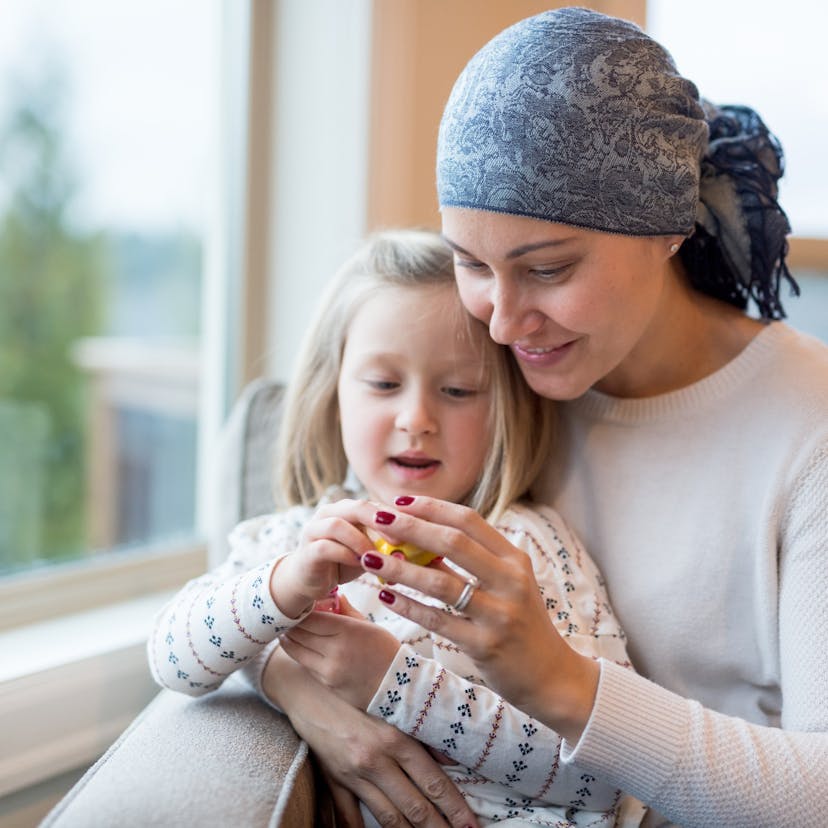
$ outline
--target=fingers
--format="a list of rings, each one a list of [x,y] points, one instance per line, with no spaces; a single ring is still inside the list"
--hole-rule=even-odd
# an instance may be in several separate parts
[[[336,517],[344,522],[350,522],[354,528],[363,527],[366,531],[378,534],[392,542],[409,541],[422,548],[442,557],[444,551],[450,551],[452,560],[467,569],[464,559],[469,554],[474,555],[472,542],[476,541],[492,549],[501,535],[476,512],[464,506],[435,499],[422,497],[414,500],[404,511],[365,500],[340,501],[319,511],[317,515],[321,518],[332,517],[332,507],[338,508]],[[370,545],[362,544],[361,551],[370,551]]]
[[[478,822],[457,788],[428,754],[420,743],[389,725],[355,710],[330,693],[299,668],[299,672],[288,670],[288,678],[295,674],[303,676],[302,691],[288,701],[291,721],[313,750],[319,765],[328,780],[338,819],[337,825],[362,826],[362,820],[353,796],[362,801],[382,826],[422,826],[430,828],[477,826]]]
[[[380,508],[379,504],[363,501],[346,500],[320,506],[303,530],[303,537],[307,544],[320,540],[334,540],[358,555],[374,546],[363,530],[365,524],[364,515],[376,513]]]
[[[364,828],[364,823],[357,798],[346,788],[334,780],[324,769],[319,769],[327,785],[330,802],[328,807],[324,808],[323,813],[318,815],[316,819],[321,819],[324,828]],[[331,810],[333,811],[333,818],[328,826],[325,822]]]
[[[441,637],[455,642],[474,659],[485,653],[489,640],[487,628],[475,625],[469,617],[451,614],[439,607],[425,604],[407,596],[386,588],[380,594],[380,600],[393,611]]]
[[[463,807],[462,797],[454,786],[418,743],[396,732],[379,730],[370,742],[356,741],[351,747],[351,758],[353,765],[346,777],[341,780],[368,809],[381,826],[423,826],[427,828],[446,828],[447,824],[435,806],[444,801],[457,812],[457,804],[443,792],[443,787],[453,788]],[[421,751],[439,771],[427,776],[411,757]],[[475,824],[473,815],[467,820],[456,823],[458,828]],[[430,788],[437,798],[432,805],[426,788]],[[409,762],[408,767],[402,764],[403,754],[407,754]],[[332,787],[332,796],[337,797],[336,789]],[[410,776],[406,768],[410,768],[414,776]],[[409,741],[415,750],[408,749]],[[347,800],[343,797],[346,808]],[[441,775],[445,782],[439,780]]]
[[[423,523],[455,529],[461,535],[482,546],[498,557],[510,554],[508,544],[503,546],[501,534],[477,512],[469,507],[438,499],[422,496],[413,497],[403,496],[398,498],[393,511],[396,519],[392,522],[395,531],[401,533],[408,530],[409,524],[404,520],[404,516],[418,518],[423,522],[410,525],[421,527]],[[455,562],[466,568],[458,559],[452,558]],[[449,534],[449,538],[458,536]],[[448,549],[454,549],[452,544]]]
[[[339,599],[338,614],[341,615],[359,620],[365,620],[365,616],[358,610],[352,606],[345,595],[339,595]]]
[[[364,533],[348,522],[337,518],[330,518],[322,520],[313,520],[308,523],[303,533],[303,545],[310,549],[323,551],[320,556],[341,563],[353,565],[354,559],[364,552],[374,547]]]
[[[407,742],[405,750],[400,751],[399,763],[410,778],[415,781],[418,789],[422,792],[439,812],[444,815],[445,821],[439,817],[437,822],[419,823],[415,821],[416,815],[413,809],[402,810],[413,824],[444,825],[446,821],[455,828],[478,825],[477,820],[459,790],[423,746],[415,742]]]
[[[365,570],[378,576],[390,584],[402,583],[443,602],[451,607],[460,599],[470,578],[446,566],[430,567],[421,567],[401,559],[369,552],[362,556],[361,563]],[[474,614],[469,610],[473,603],[477,605],[473,609],[480,611],[483,607],[480,600],[483,594],[473,595],[463,609],[466,614]],[[494,569],[490,567],[487,577],[496,581],[497,577],[496,571],[500,568],[497,564]],[[379,597],[383,601],[383,594]],[[391,591],[386,589],[384,593]]]

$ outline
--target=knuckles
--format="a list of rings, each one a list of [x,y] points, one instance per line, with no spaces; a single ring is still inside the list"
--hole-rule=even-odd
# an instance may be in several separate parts
[[[418,616],[415,620],[427,629],[438,634],[442,632],[447,617],[445,612],[441,609],[437,607],[423,605],[419,610]]]
[[[442,776],[432,777],[424,781],[422,788],[432,801],[442,799],[447,796],[454,787],[447,776],[443,775]]]
[[[375,815],[378,823],[385,828],[402,828],[405,824],[402,817],[398,812],[385,811],[385,810]]]
[[[426,822],[431,813],[431,807],[425,802],[421,800],[403,807],[403,811],[404,815],[410,824],[415,825],[419,825]]]
[[[378,772],[382,765],[381,757],[382,753],[377,750],[377,746],[357,741],[350,747],[350,755],[352,766],[353,775],[362,778],[373,778]]]

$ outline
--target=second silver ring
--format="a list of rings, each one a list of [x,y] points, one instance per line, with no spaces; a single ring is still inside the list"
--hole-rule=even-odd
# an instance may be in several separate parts
[[[479,585],[479,579],[473,576],[465,584],[456,602],[451,605],[454,610],[461,612],[467,607],[470,602],[475,591]]]

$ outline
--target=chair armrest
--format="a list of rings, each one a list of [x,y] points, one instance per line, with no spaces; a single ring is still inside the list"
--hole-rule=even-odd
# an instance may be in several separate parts
[[[299,738],[286,718],[266,705],[242,682],[229,680],[214,693],[196,699],[163,690],[47,816],[40,828],[143,828],[148,825],[184,825],[302,828],[313,826],[316,794],[313,771],[306,744]]]

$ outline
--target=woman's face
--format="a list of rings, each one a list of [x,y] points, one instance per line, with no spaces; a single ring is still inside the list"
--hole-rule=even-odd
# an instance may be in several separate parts
[[[455,270],[461,298],[471,313],[488,325],[493,340],[510,346],[530,387],[550,399],[575,399],[592,386],[616,396],[646,396],[648,383],[666,357],[658,350],[669,324],[665,286],[672,237],[632,237],[598,232],[530,218],[463,208],[442,208],[443,235],[455,252]]]

